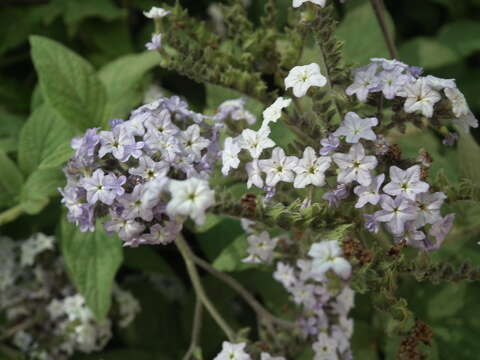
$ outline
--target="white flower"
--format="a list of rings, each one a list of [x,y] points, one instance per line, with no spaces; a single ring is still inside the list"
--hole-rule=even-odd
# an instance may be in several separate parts
[[[210,189],[207,181],[196,178],[192,178],[182,181],[173,180],[170,182],[169,189],[172,197],[167,206],[166,210],[169,215],[173,216],[178,215],[189,216],[199,225],[203,224],[205,220],[205,210],[215,203],[214,191]]]
[[[293,267],[280,261],[276,263],[276,270],[273,275],[274,279],[278,281],[283,284],[284,287],[288,289],[297,281],[295,276]]]
[[[331,270],[342,278],[347,279],[351,273],[351,264],[346,259],[342,257],[342,250],[337,241],[335,240],[328,240],[313,244],[307,254],[313,258],[312,269],[312,274],[316,276],[322,276],[329,270]]]
[[[245,352],[246,343],[244,342],[235,344],[230,342],[224,341],[222,345],[222,351],[212,360],[251,360],[250,355]]]
[[[197,158],[201,158],[201,151],[206,148],[210,144],[210,140],[207,139],[200,136],[200,127],[196,124],[192,124],[184,131],[180,133],[181,139],[181,143],[184,150],[188,152],[192,152]]]
[[[262,172],[259,166],[259,160],[254,159],[253,161],[246,164],[246,170],[248,175],[247,186],[249,189],[253,185],[254,185],[259,188],[261,188],[264,186],[264,182],[262,176]]]
[[[403,170],[395,166],[390,166],[390,178],[391,182],[387,184],[383,187],[383,191],[388,194],[394,196],[401,195],[411,200],[415,200],[416,194],[422,193],[428,191],[429,187],[429,184],[420,180],[420,165],[415,165],[405,170]]]
[[[456,88],[456,86],[455,79],[444,79],[440,78],[430,75],[429,75],[424,78],[428,85],[435,90],[440,91],[444,89],[451,88]]]
[[[417,228],[422,226],[426,224],[433,224],[438,221],[442,218],[440,211],[442,205],[444,201],[447,197],[443,192],[436,192],[434,193],[426,192],[417,195],[415,199],[418,213],[415,221],[415,225]]]
[[[444,92],[447,97],[450,101],[452,105],[452,111],[457,119],[454,120],[462,129],[464,132],[468,132],[468,128],[471,127],[475,128],[478,127],[478,121],[473,114],[470,109],[467,103],[464,95],[456,88],[445,88]]]
[[[275,122],[280,118],[282,113],[282,109],[287,107],[291,104],[291,99],[280,97],[275,100],[276,101],[263,111],[263,119],[262,128],[268,126],[270,122]]]
[[[315,150],[311,147],[307,147],[304,151],[303,158],[299,160],[297,166],[293,169],[297,174],[295,178],[294,185],[295,188],[305,188],[306,186],[311,184],[315,186],[323,186],[325,183],[325,171],[330,167],[331,163],[331,158],[327,156],[316,157]]]
[[[268,353],[263,352],[262,351],[260,360],[285,360],[285,358],[281,356],[273,356]]]
[[[285,79],[285,85],[286,89],[293,87],[293,92],[296,97],[301,97],[305,95],[311,86],[324,87],[327,83],[327,79],[321,74],[319,65],[315,63],[310,63],[312,64],[301,66],[297,66],[290,70],[289,74]]]
[[[293,0],[293,7],[296,8],[300,7],[303,3],[307,2],[311,2],[312,3],[320,6],[323,7],[325,6],[326,0]]]
[[[397,236],[403,234],[405,223],[416,218],[417,216],[417,212],[413,202],[405,197],[398,196],[394,199],[389,196],[383,195],[380,204],[383,210],[380,210],[375,213],[376,220],[382,222],[386,222],[392,233]]]
[[[146,18],[155,19],[162,18],[170,14],[171,12],[172,11],[168,11],[162,8],[157,7],[153,7],[147,12],[148,11],[143,12],[144,16],[148,17]]]
[[[53,250],[55,238],[50,236],[47,236],[42,233],[39,233],[34,235],[24,242],[22,243],[21,250],[21,266],[33,265],[35,260],[36,256],[46,250]]]
[[[380,201],[380,193],[379,195],[380,188],[383,183],[385,178],[385,174],[381,174],[374,178],[369,186],[365,186],[359,185],[354,188],[354,192],[359,198],[355,206],[357,208],[361,208],[368,203],[375,205]]]
[[[265,159],[259,161],[259,166],[262,171],[266,173],[266,185],[273,187],[280,181],[289,182],[293,182],[295,176],[293,170],[296,166],[299,159],[294,156],[285,156],[285,153],[283,149],[279,147],[277,147],[273,150],[271,159]]]
[[[432,88],[424,78],[421,78],[416,81],[405,85],[405,94],[404,94],[406,98],[404,106],[404,110],[408,113],[412,113],[416,111],[420,111],[425,117],[431,118],[433,114],[433,107],[437,102],[441,100],[441,96],[437,91]]]
[[[138,167],[129,169],[129,173],[143,178],[147,180],[152,180],[158,177],[164,176],[168,173],[170,166],[167,162],[163,161],[155,162],[149,157],[145,155],[140,158]]]
[[[231,168],[237,169],[241,161],[238,158],[238,153],[242,150],[237,141],[237,140],[230,137],[225,139],[224,148],[222,152],[222,174],[226,176],[229,172]]]
[[[249,244],[247,251],[249,256],[241,261],[248,263],[252,263],[256,264],[263,263],[271,263],[273,256],[273,251],[275,248],[279,238],[271,238],[268,232],[264,231],[259,235],[252,235],[248,236],[247,240]]]
[[[333,134],[335,136],[345,136],[346,143],[358,143],[360,139],[364,139],[373,141],[376,140],[376,136],[371,128],[378,124],[378,120],[375,118],[365,118],[363,119],[354,112],[348,112],[346,115],[344,120],[341,125]]]
[[[337,341],[333,338],[329,337],[326,333],[323,332],[319,334],[316,342],[314,343],[312,347],[315,353],[314,360],[338,360],[337,349]]]
[[[256,132],[250,129],[243,129],[241,136],[240,144],[242,148],[248,150],[253,159],[258,159],[265,148],[266,149],[275,146],[275,142],[268,137],[270,133],[270,128],[262,128]]]
[[[341,170],[337,177],[338,182],[346,184],[356,181],[364,186],[370,185],[372,178],[370,171],[376,167],[377,163],[377,159],[373,156],[365,156],[365,152],[362,144],[358,143],[351,146],[348,154],[340,153],[336,153],[332,156],[334,161]]]
[[[377,64],[374,63],[361,68],[360,68],[355,71],[354,83],[351,84],[346,90],[346,94],[350,96],[355,94],[360,102],[365,102],[368,96],[369,92],[378,86],[380,79],[376,76],[377,68]]]
[[[294,286],[290,290],[291,294],[293,295],[293,299],[295,303],[301,305],[303,304],[306,308],[310,309],[314,307],[317,301],[316,296],[316,291],[317,287],[312,284],[306,284],[302,282],[296,282]]]

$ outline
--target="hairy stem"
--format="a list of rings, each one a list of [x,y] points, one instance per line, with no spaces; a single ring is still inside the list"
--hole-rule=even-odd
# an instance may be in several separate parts
[[[398,52],[396,48],[395,43],[393,38],[389,32],[386,21],[385,16],[385,10],[384,5],[382,0],[370,0],[378,22],[382,31],[387,47],[391,57],[398,60]]]
[[[13,221],[17,219],[23,212],[23,208],[19,205],[17,205],[1,213],[0,214],[0,225],[2,225]]]
[[[185,262],[188,273],[196,294],[202,303],[215,321],[224,332],[230,341],[234,341],[235,335],[234,331],[230,327],[220,314],[208,297],[204,289],[194,262],[193,260],[195,256],[182,236],[178,236],[175,242]]]
[[[197,295],[195,306],[193,322],[192,330],[191,341],[189,348],[187,352],[183,358],[183,360],[188,360],[193,356],[195,351],[198,346],[200,334],[201,326],[202,322],[203,308],[202,302]]]
[[[247,289],[246,289],[237,281],[233,278],[226,274],[215,269],[207,262],[197,256],[193,255],[193,261],[199,266],[229,286],[238,293],[252,308],[259,317],[266,321],[280,326],[286,328],[294,328],[295,324],[285,320],[278,318],[273,315],[260,304]]]

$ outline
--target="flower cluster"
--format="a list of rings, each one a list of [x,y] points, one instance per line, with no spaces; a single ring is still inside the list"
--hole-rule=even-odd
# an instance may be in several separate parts
[[[111,120],[111,130],[88,129],[82,138],[75,138],[72,143],[75,153],[65,169],[67,184],[61,192],[68,211],[68,219],[78,225],[81,231],[94,231],[97,218],[108,216],[105,228],[109,233],[117,233],[127,247],[142,244],[165,244],[174,240],[182,228],[183,220],[189,216],[197,223],[203,223],[205,216],[205,210],[214,203],[214,192],[208,187],[208,179],[220,154],[218,144],[219,130],[224,124],[217,113],[217,119],[208,119],[204,116],[189,110],[185,102],[176,96],[169,98],[163,98],[140,107],[132,112],[127,121],[116,119]],[[235,111],[222,115],[222,119],[232,116],[240,118]]]
[[[295,267],[282,262],[278,262],[274,276],[288,291],[296,304],[302,307],[302,316],[298,321],[304,337],[315,340],[312,346],[315,353],[315,359],[335,359],[339,358],[346,359],[351,358],[350,344],[349,340],[353,332],[353,320],[348,318],[348,314],[353,306],[354,293],[345,282],[340,288],[330,286],[329,278],[333,276],[345,280],[349,279],[351,272],[351,265],[342,255],[342,251],[337,240],[325,240],[312,245],[308,254],[311,258],[305,259],[298,259]]]
[[[86,306],[84,298],[75,292],[73,286],[69,283],[63,263],[56,253],[53,237],[38,233],[24,241],[14,241],[9,238],[0,237],[0,312],[4,314],[5,320],[0,327],[2,334],[8,334],[4,340],[26,355],[29,359],[48,360],[53,359],[57,360],[68,359],[76,352],[89,353],[103,349],[112,336],[113,323],[120,327],[126,327],[132,322],[140,309],[138,301],[128,292],[116,286],[113,295],[114,314],[102,322],[96,321],[90,309]]]
[[[347,95],[355,95],[359,101],[365,102],[371,93],[381,93],[387,101],[397,98],[404,98],[403,108],[406,113],[419,113],[428,118],[432,118],[436,110],[444,104],[448,104],[456,124],[467,133],[469,127],[478,127],[478,122],[471,111],[464,96],[457,87],[454,79],[442,79],[430,75],[421,77],[422,69],[417,67],[411,67],[397,60],[388,60],[381,58],[373,58],[369,65],[354,70],[354,81],[346,90]]]

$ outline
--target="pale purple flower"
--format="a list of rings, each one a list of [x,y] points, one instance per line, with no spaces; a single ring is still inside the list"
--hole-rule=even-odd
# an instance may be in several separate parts
[[[341,201],[349,196],[348,187],[344,184],[338,184],[334,190],[325,193],[322,197],[322,199],[324,199],[328,201],[329,205],[329,207],[338,207]]]
[[[405,71],[408,67],[409,66],[400,61],[395,59],[375,58],[370,58],[371,62],[377,64],[383,68],[384,70],[391,71],[400,70]]]
[[[181,144],[183,148],[187,153],[192,152],[197,158],[201,158],[201,151],[206,148],[207,148],[211,141],[207,139],[200,136],[200,128],[198,124],[194,124],[189,126],[186,130],[180,133]]]
[[[377,138],[374,143],[374,152],[377,156],[380,155],[384,155],[388,152],[390,148],[390,144],[386,138],[382,135],[378,135]]]
[[[255,264],[264,263],[270,264],[273,258],[273,251],[275,248],[279,238],[271,238],[267,231],[265,231],[258,235],[253,234],[247,237],[247,239],[249,246],[247,249],[248,257],[242,260],[245,263],[251,263]]]
[[[417,211],[414,202],[402,196],[397,196],[394,200],[391,196],[383,195],[380,204],[382,209],[375,213],[376,221],[385,222],[390,230],[394,235],[399,236],[404,233],[404,227],[406,222],[417,219]]]
[[[309,309],[313,308],[316,302],[316,297],[315,290],[316,286],[312,284],[306,284],[302,282],[296,282],[288,291],[293,295],[293,299],[296,304],[305,306],[305,308]]]
[[[171,136],[162,135],[158,132],[148,131],[144,137],[146,146],[151,152],[156,151],[160,151],[164,160],[168,162],[173,162],[177,156],[182,152],[180,142],[177,137]]]
[[[309,256],[313,258],[312,269],[312,274],[316,276],[324,276],[327,271],[331,270],[343,279],[347,279],[351,273],[351,264],[346,259],[342,257],[342,250],[337,240],[320,241],[312,245],[308,253]]]
[[[348,112],[345,117],[339,128],[332,134],[335,136],[345,136],[346,143],[358,143],[360,139],[362,139],[374,141],[377,137],[371,128],[378,124],[378,120],[375,118],[360,118],[356,113],[352,112]]]
[[[325,184],[325,171],[331,166],[331,158],[327,156],[316,157],[315,150],[311,147],[307,147],[304,151],[303,158],[299,160],[297,164],[294,168],[296,175],[294,182],[294,188],[304,188],[309,185],[322,186]]]
[[[145,128],[149,131],[158,132],[159,134],[168,136],[177,134],[180,130],[171,120],[171,115],[169,111],[165,109],[159,112],[161,113],[147,112],[142,113],[148,115],[145,120]]]
[[[368,203],[375,205],[380,201],[380,196],[379,192],[385,178],[385,174],[381,174],[376,177],[374,177],[370,185],[366,186],[359,185],[354,188],[354,192],[359,198],[355,206],[357,208],[361,208]]]
[[[131,146],[135,144],[135,138],[131,134],[126,131],[124,127],[120,125],[115,127],[112,131],[100,131],[100,142],[101,146],[99,150],[99,157],[102,158],[107,154],[110,153],[117,159],[123,162],[127,160],[130,156],[129,151],[131,151]]]
[[[376,75],[378,66],[374,63],[373,63],[364,67],[354,70],[354,83],[349,86],[346,90],[346,94],[350,96],[356,95],[358,100],[362,102],[365,102],[368,96],[369,92],[373,90],[378,87],[379,83],[379,79]]]
[[[161,48],[162,38],[162,34],[160,33],[156,34],[153,34],[150,42],[147,42],[145,45],[146,49],[150,51],[154,51],[159,49]]]
[[[403,70],[404,69],[399,68],[389,71],[382,71],[378,76],[380,80],[380,86],[382,91],[385,98],[390,100],[396,97],[398,93],[411,79],[408,75],[402,74]]]
[[[365,225],[365,229],[370,232],[375,233],[376,233],[379,231],[380,227],[380,223],[377,219],[377,218],[376,214],[364,214],[363,217],[364,217]]]
[[[294,156],[286,156],[282,148],[277,147],[273,150],[271,159],[259,160],[259,166],[262,171],[266,173],[266,186],[275,186],[278,182],[282,181],[287,182],[293,182],[295,175],[293,170],[296,166],[298,162],[298,158]]]
[[[429,184],[420,180],[421,169],[419,165],[415,165],[405,170],[403,170],[395,166],[390,166],[390,182],[383,187],[383,191],[388,194],[393,196],[397,196],[399,195],[407,198],[411,200],[415,200],[417,194],[425,192],[429,190]]]
[[[256,117],[249,111],[245,107],[246,100],[243,98],[239,98],[241,99],[228,100],[224,102],[218,107],[217,112],[214,116],[215,121],[224,121],[230,118],[235,121],[245,120],[249,125],[253,125],[256,121]]]
[[[453,222],[455,218],[455,214],[452,213],[447,215],[432,225],[429,231],[429,235],[433,236],[436,240],[435,244],[431,244],[427,248],[428,251],[436,250],[440,248],[451,229],[453,225]]]
[[[82,204],[82,211],[81,215],[75,218],[74,221],[77,226],[79,226],[80,231],[83,232],[94,232],[95,230],[94,206],[89,204]]]
[[[365,151],[363,145],[358,143],[351,146],[348,154],[338,153],[333,154],[332,158],[341,170],[337,177],[338,182],[346,184],[356,181],[364,186],[370,185],[372,178],[370,171],[376,167],[377,163],[377,159],[373,156],[365,156]]]
[[[97,134],[98,128],[93,128],[87,130],[83,136],[74,138],[71,142],[71,146],[75,151],[75,155],[74,159],[82,166],[91,166],[94,162],[95,150],[97,145],[100,141],[99,135]]]
[[[98,201],[111,206],[117,196],[121,196],[124,192],[122,185],[125,184],[126,180],[125,176],[121,176],[117,179],[116,175],[110,174],[106,175],[101,169],[97,169],[92,175],[91,177],[85,177],[80,181],[80,185],[86,190],[88,203],[93,205]]]
[[[182,227],[177,222],[173,221],[169,221],[166,225],[155,224],[149,228],[149,233],[142,236],[146,244],[154,245],[159,244],[165,245],[173,242],[178,235]]]
[[[422,247],[423,243],[422,240],[424,240],[425,236],[424,232],[418,229],[420,227],[415,224],[415,221],[410,221],[405,224],[404,233],[399,237],[398,237],[397,241],[404,241],[409,245],[416,247]]]
[[[132,192],[124,194],[121,198],[118,199],[123,208],[122,217],[129,219],[141,218],[147,221],[151,221],[153,218],[153,208],[160,202],[160,195],[166,186],[168,182],[166,178],[159,178],[161,179],[153,180],[144,184],[140,184],[136,185]]]
[[[144,155],[139,159],[139,163],[138,167],[129,169],[129,173],[140,177],[148,181],[152,180],[158,177],[166,176],[169,170],[170,166],[167,162],[163,161],[155,162],[149,156]]]
[[[340,139],[331,133],[327,138],[321,139],[320,143],[321,143],[322,147],[320,150],[320,155],[325,156],[329,154],[331,152],[336,150],[340,145]]]
[[[126,219],[117,217],[113,217],[110,221],[106,222],[104,226],[106,231],[110,234],[117,233],[122,241],[128,241],[133,238],[138,237],[138,235],[142,233],[145,229],[145,225],[139,222],[132,219]]]
[[[437,192],[433,193],[427,192],[416,195],[416,199],[417,213],[417,217],[415,221],[415,226],[420,227],[426,224],[433,224],[441,219],[440,209],[444,201],[447,197],[443,192]]]

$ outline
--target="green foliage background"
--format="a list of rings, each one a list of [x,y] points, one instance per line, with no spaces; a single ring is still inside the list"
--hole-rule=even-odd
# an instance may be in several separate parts
[[[141,301],[143,311],[133,325],[117,335],[101,355],[78,356],[78,359],[179,359],[188,346],[194,298],[182,264],[173,247],[157,248],[121,249],[119,241],[100,232],[86,236],[61,221],[62,213],[57,188],[64,183],[61,166],[71,154],[69,144],[71,137],[89,127],[104,124],[111,118],[126,116],[129,110],[139,105],[148,86],[153,83],[160,84],[166,91],[185,96],[197,111],[210,111],[226,97],[225,93],[160,68],[158,54],[145,52],[144,46],[154,29],[153,22],[143,17],[142,11],[162,2],[150,0],[4,0],[0,5],[0,210],[4,220],[14,220],[0,227],[0,232],[19,239],[37,231],[58,235],[72,279],[99,319],[108,312],[110,290],[114,277],[126,284]],[[440,77],[455,78],[477,116],[480,111],[480,0],[386,0],[401,59],[411,65],[423,66],[427,72]],[[478,307],[479,285],[457,284],[424,284],[402,278],[399,287],[417,316],[434,328],[435,338],[429,359],[476,359],[480,351],[480,311]],[[269,269],[253,270],[239,262],[245,251],[245,238],[237,220],[211,217],[207,226],[191,236],[198,250],[220,270],[229,272],[261,298],[272,311],[290,305],[285,292],[273,281]],[[389,57],[381,33],[367,1],[349,0],[345,7],[338,6],[339,22],[338,37],[345,42],[346,62],[363,66],[370,57]],[[442,173],[453,182],[464,176],[480,183],[480,155],[476,141],[480,137],[478,131],[458,145],[458,153],[442,147],[440,138],[431,133],[412,133],[401,139],[402,150],[409,156],[416,156],[419,144],[428,150],[435,160],[432,177]],[[355,316],[354,354],[357,359],[394,359],[399,338],[385,336],[391,318],[373,313],[370,295],[358,295]],[[433,256],[458,264],[466,259],[480,264],[480,254],[477,243],[480,230],[480,210],[474,203],[463,203],[452,210],[457,212],[457,226],[444,248]],[[229,320],[238,328],[249,326],[255,320],[244,304],[215,280],[204,275],[207,288]],[[207,319],[202,336],[205,358],[209,359],[217,350],[223,336],[211,319]],[[209,20],[207,9],[214,0],[181,0],[181,4],[194,16]],[[258,20],[264,8],[264,0],[252,0],[249,12],[252,18]],[[290,0],[276,0],[280,15],[279,28],[285,24]],[[302,61],[317,61],[314,49],[306,52]],[[280,129],[275,136],[287,141]]]

